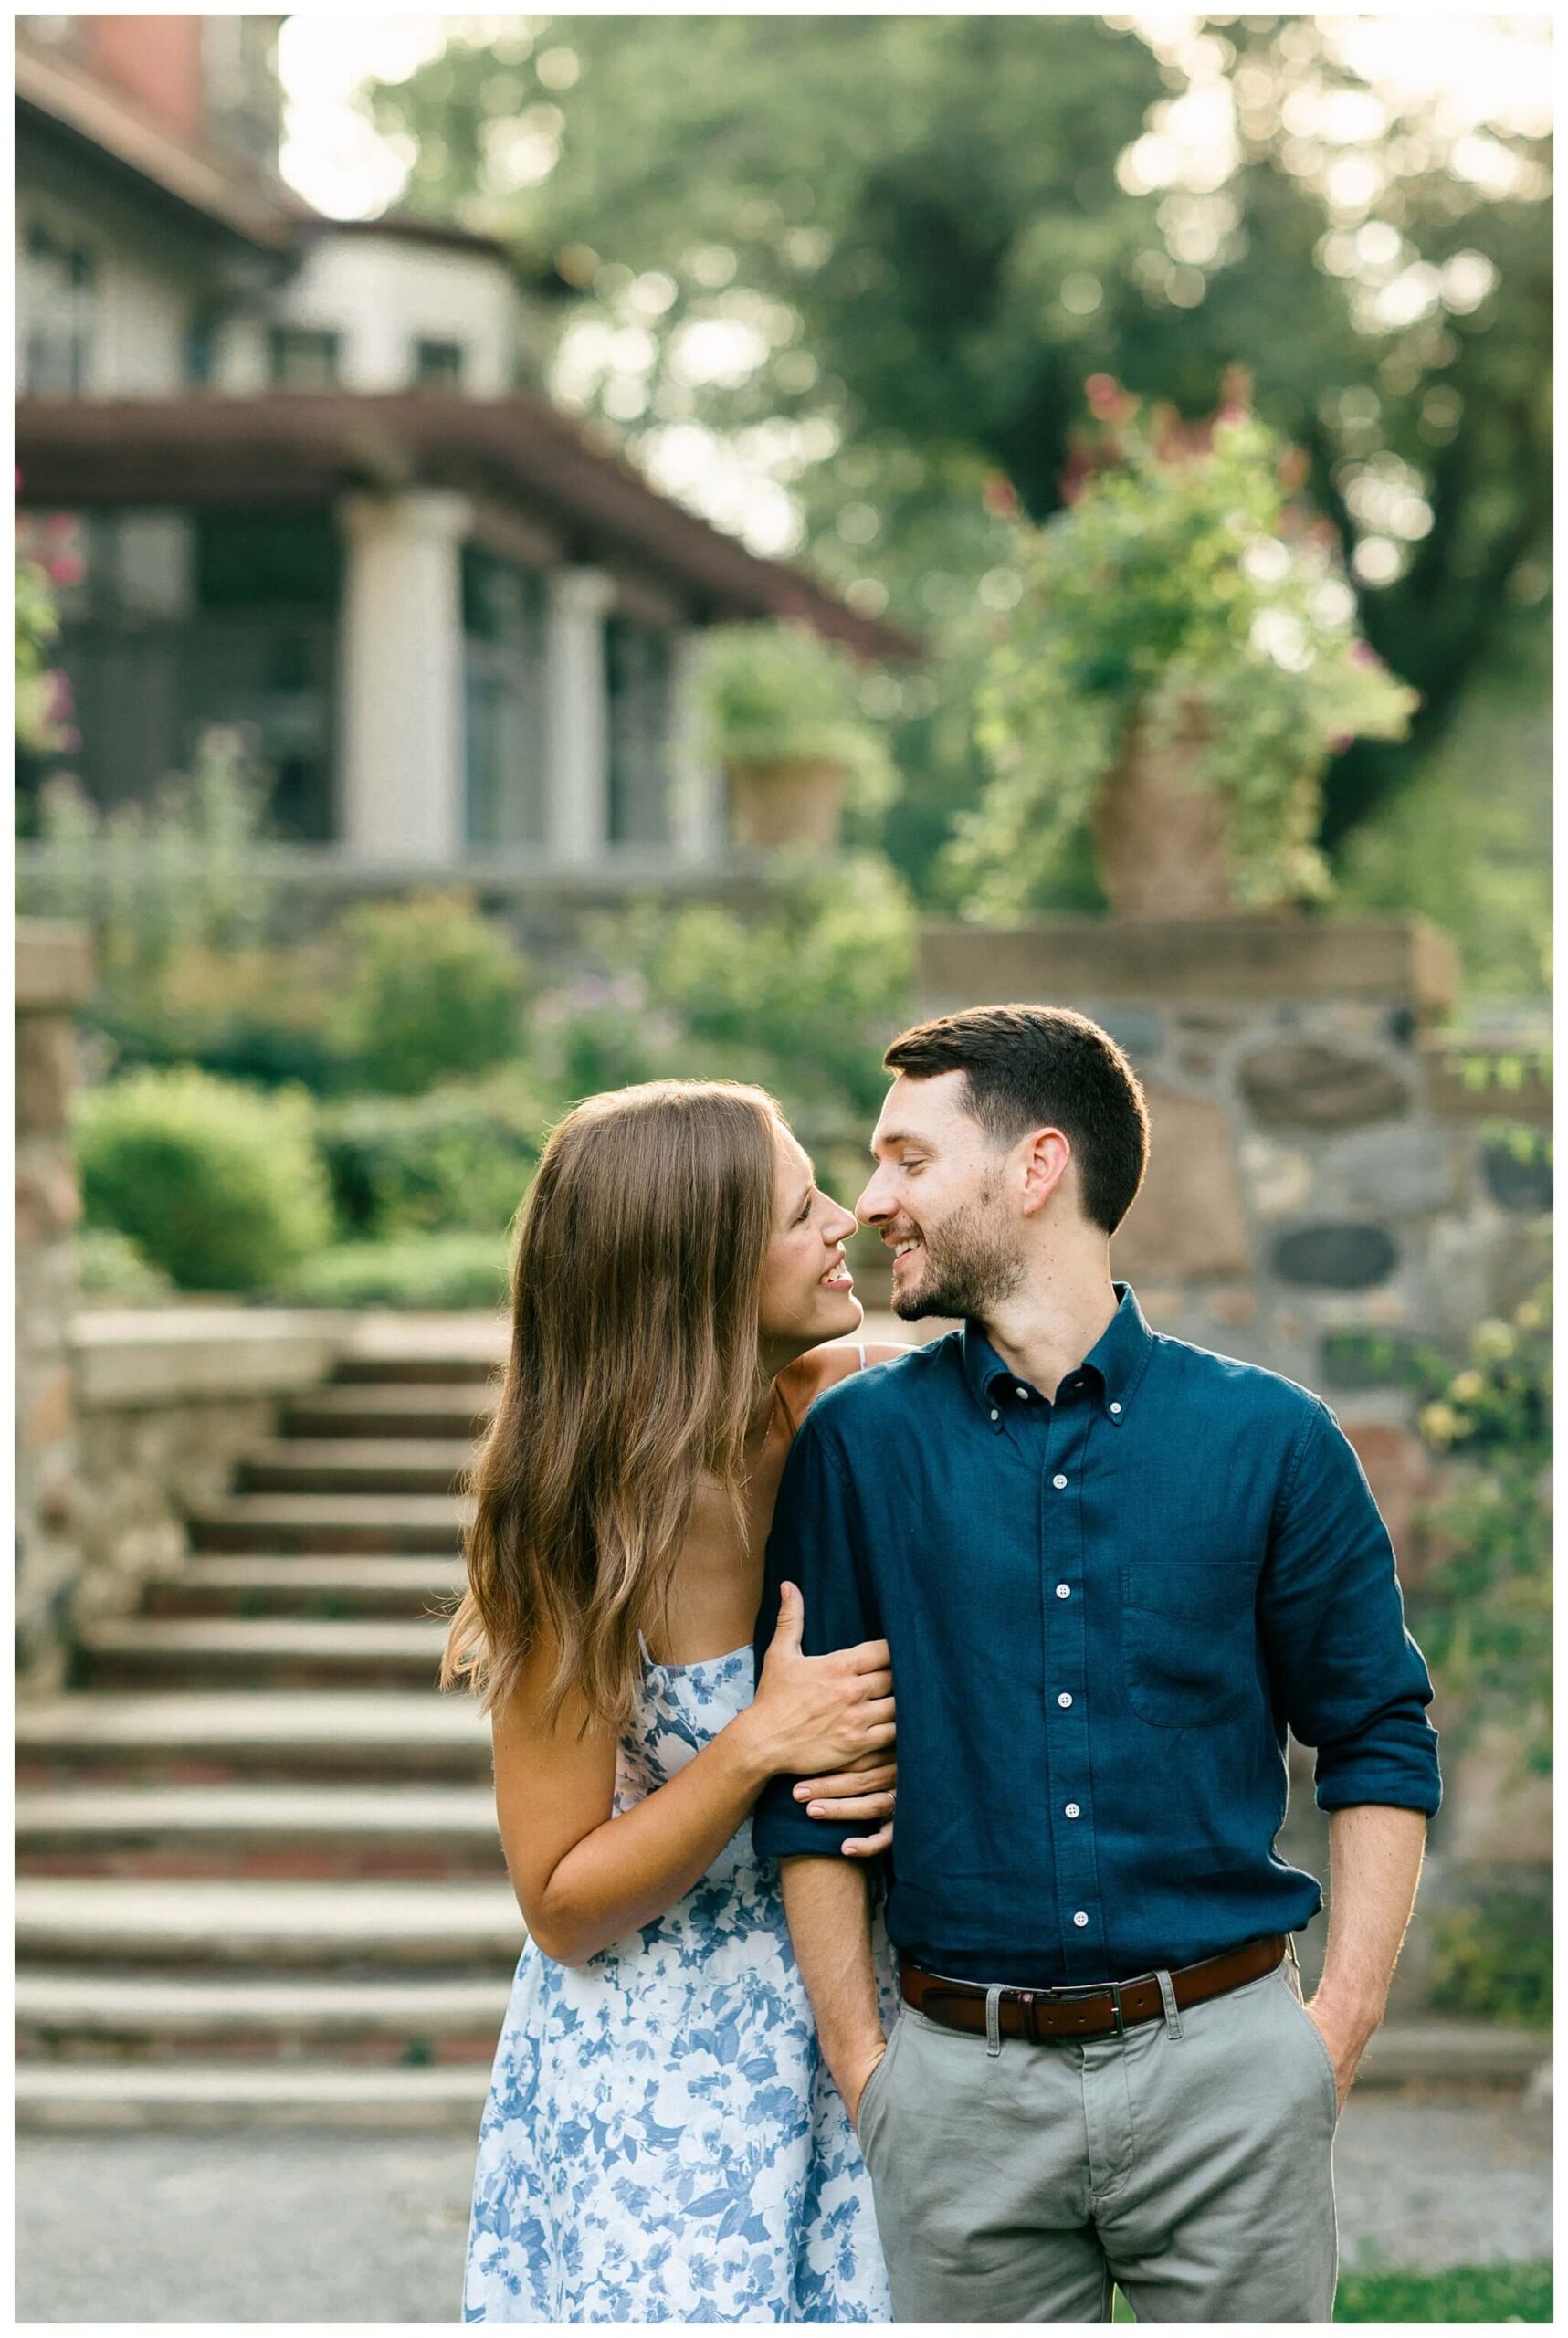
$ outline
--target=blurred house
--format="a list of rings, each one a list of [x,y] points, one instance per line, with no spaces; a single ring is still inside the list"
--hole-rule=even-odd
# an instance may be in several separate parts
[[[273,826],[342,866],[657,873],[722,868],[727,852],[722,779],[704,766],[689,707],[692,650],[707,625],[792,615],[870,657],[908,655],[910,645],[786,566],[759,558],[661,496],[546,400],[539,376],[561,281],[530,279],[495,241],[409,218],[340,224],[314,214],[279,178],[278,16],[31,16],[17,25],[17,456],[26,508],[79,515],[85,574],[66,596],[62,658],[76,700],[81,781],[101,804],[146,797],[209,722],[246,725],[275,782]]]

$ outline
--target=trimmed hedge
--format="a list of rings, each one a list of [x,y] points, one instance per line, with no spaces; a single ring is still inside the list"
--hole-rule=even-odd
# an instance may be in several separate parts
[[[504,1235],[460,1232],[338,1245],[315,1255],[280,1286],[275,1296],[295,1305],[349,1308],[377,1305],[415,1310],[499,1309],[506,1304],[509,1286],[508,1244]]]
[[[332,1228],[327,1181],[312,1143],[310,1101],[297,1090],[266,1093],[190,1069],[141,1071],[84,1095],[75,1120],[86,1223],[123,1234],[181,1289],[236,1292],[268,1288],[327,1242]]]

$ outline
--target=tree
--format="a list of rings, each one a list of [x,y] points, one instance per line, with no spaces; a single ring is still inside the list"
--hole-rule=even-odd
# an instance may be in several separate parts
[[[1005,474],[1036,520],[1056,508],[1085,377],[1100,369],[1193,415],[1210,409],[1228,363],[1250,367],[1259,415],[1308,448],[1310,499],[1332,511],[1354,548],[1363,628],[1385,661],[1423,692],[1412,745],[1356,748],[1331,772],[1324,837],[1331,848],[1388,798],[1441,729],[1510,603],[1543,591],[1549,473],[1550,255],[1544,67],[1538,111],[1454,128],[1431,93],[1397,89],[1359,65],[1355,20],[1269,17],[1180,20],[1156,50],[1122,18],[954,17],[574,17],[518,19],[500,41],[452,41],[441,59],[369,99],[379,126],[411,147],[410,204],[505,233],[586,290],[556,365],[561,392],[619,435],[659,483],[695,491],[722,518],[726,451],[772,476],[798,504],[805,556],[862,606],[923,625],[937,648],[934,679],[905,684],[914,858],[901,810],[889,841],[907,868],[924,862],[982,776],[954,698],[974,664],[971,621],[999,556],[979,501],[987,473]]]

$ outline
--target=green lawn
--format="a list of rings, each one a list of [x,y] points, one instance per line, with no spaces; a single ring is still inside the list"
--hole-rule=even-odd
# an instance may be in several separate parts
[[[1550,2263],[1458,2268],[1433,2275],[1415,2273],[1346,2274],[1339,2282],[1334,2316],[1335,2322],[1393,2324],[1427,2322],[1549,2322],[1552,2318],[1552,2281]],[[1121,2293],[1116,2294],[1114,2318],[1116,2322],[1131,2322],[1134,2319]]]

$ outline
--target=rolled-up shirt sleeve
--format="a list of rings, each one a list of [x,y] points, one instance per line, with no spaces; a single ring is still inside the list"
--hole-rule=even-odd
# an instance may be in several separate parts
[[[1275,1700],[1297,1739],[1316,1750],[1316,1801],[1324,1811],[1373,1803],[1436,1813],[1441,1798],[1436,1733],[1426,1714],[1434,1689],[1422,1653],[1406,1629],[1393,1545],[1355,1451],[1328,1407],[1313,1397],[1282,1483],[1259,1599],[1260,1623]]]
[[[781,1480],[766,1554],[763,1592],[753,1635],[757,1681],[778,1620],[782,1582],[795,1582],[804,1599],[803,1652],[818,1656],[883,1636],[883,1627],[861,1573],[864,1543],[856,1533],[854,1495],[829,1435],[820,1424],[808,1416],[795,1441]],[[769,1781],[753,1810],[752,1840],[759,1857],[842,1856],[843,1841],[867,1833],[867,1822],[837,1824],[811,1817],[793,1795],[795,1775],[778,1775]]]

